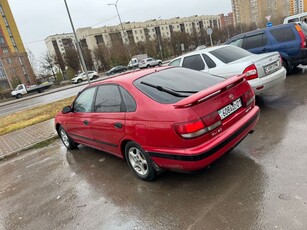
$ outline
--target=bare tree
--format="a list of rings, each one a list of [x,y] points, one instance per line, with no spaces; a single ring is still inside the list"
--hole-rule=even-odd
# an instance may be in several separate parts
[[[68,67],[72,68],[75,73],[77,73],[80,69],[80,64],[78,54],[76,50],[74,49],[68,49],[65,54],[64,57],[65,62]]]

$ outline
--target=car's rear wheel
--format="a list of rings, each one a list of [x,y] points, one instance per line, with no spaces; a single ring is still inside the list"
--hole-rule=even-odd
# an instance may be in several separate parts
[[[98,76],[96,75],[94,75],[92,79],[94,80],[98,79]]]
[[[283,65],[287,71],[287,74],[291,73],[293,69],[293,65],[288,61],[284,59],[283,60]]]
[[[150,65],[145,66],[148,68],[150,68]]]
[[[159,61],[158,66],[162,66],[162,62],[160,62]]]
[[[125,156],[128,164],[130,168],[139,179],[146,181],[150,181],[154,180],[156,176],[156,172],[153,166],[153,164],[147,153],[137,144],[131,141],[125,147]]]
[[[78,79],[77,82],[78,83],[82,83],[82,79]]]
[[[72,150],[72,149],[76,149],[78,145],[78,144],[71,139],[66,132],[62,126],[60,126],[59,129],[59,135],[62,141],[66,148]]]

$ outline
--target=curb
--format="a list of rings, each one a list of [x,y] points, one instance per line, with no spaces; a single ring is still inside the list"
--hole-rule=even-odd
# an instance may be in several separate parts
[[[29,150],[33,148],[37,145],[44,142],[49,141],[54,139],[55,141],[58,137],[58,135],[56,134],[54,134],[49,137],[43,139],[37,142],[29,144],[29,145],[24,146],[21,148],[17,150],[11,152],[4,155],[0,156],[0,162],[6,160],[10,159],[18,155],[22,152]]]

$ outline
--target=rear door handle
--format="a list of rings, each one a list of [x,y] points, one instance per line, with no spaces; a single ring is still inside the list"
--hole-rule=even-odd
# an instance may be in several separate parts
[[[84,125],[88,125],[89,123],[89,121],[87,120],[85,120],[83,121]]]
[[[116,123],[115,122],[114,127],[117,128],[121,129],[123,125],[121,124],[123,123]]]

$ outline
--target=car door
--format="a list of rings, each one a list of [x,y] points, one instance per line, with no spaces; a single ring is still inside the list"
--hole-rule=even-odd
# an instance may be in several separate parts
[[[244,45],[243,49],[244,48],[249,51],[256,54],[268,52],[272,51],[269,40],[264,32],[264,31],[262,32],[257,34],[247,35],[245,38]]]
[[[68,117],[65,123],[64,127],[67,133],[78,143],[92,146],[94,138],[93,137],[90,126],[92,121],[92,111],[94,98],[96,87],[92,87],[87,89],[86,89],[80,93],[76,99],[73,104],[73,111]]]
[[[92,116],[92,121],[91,125],[92,133],[94,137],[96,147],[102,150],[116,154],[120,154],[117,150],[119,147],[121,139],[125,136],[125,114],[126,108],[118,85],[114,84],[105,84],[99,86],[97,91],[96,98],[94,104],[94,112]]]

